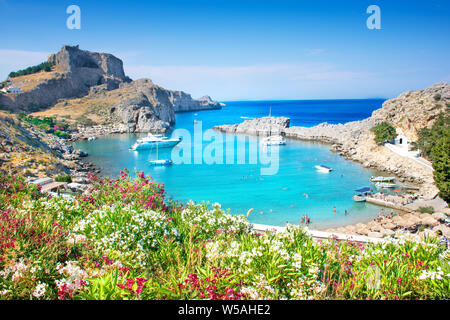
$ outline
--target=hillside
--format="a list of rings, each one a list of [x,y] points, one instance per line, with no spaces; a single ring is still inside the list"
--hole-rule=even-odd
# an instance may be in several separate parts
[[[92,166],[81,161],[83,153],[67,144],[65,140],[49,134],[30,124],[22,122],[14,115],[0,111],[0,171],[14,175],[18,174],[31,177],[55,176],[62,173],[69,174],[74,174],[81,171],[93,170]]]
[[[213,101],[208,97],[196,100],[184,92],[167,90],[155,84],[149,79],[140,79],[132,82],[121,84],[118,89],[108,91],[101,87],[93,87],[89,95],[79,98],[61,101],[51,108],[47,110],[35,113],[36,116],[51,116],[63,119],[78,126],[87,127],[94,125],[102,125],[104,129],[116,132],[164,132],[175,123],[175,112],[211,109],[218,109],[222,106],[218,103]]]
[[[194,99],[188,94],[181,91],[167,90],[155,84],[149,79],[141,79],[133,81],[125,75],[122,60],[110,54],[80,50],[78,46],[63,46],[59,52],[49,56],[48,61],[53,66],[49,72],[42,71],[37,73],[25,75],[8,79],[8,86],[14,86],[23,91],[19,93],[0,93],[0,108],[17,114],[22,111],[42,116],[51,115],[58,118],[62,118],[76,125],[86,126],[99,125],[106,125],[109,131],[116,132],[164,132],[175,123],[175,112],[221,108],[221,104],[206,96],[199,99]]]

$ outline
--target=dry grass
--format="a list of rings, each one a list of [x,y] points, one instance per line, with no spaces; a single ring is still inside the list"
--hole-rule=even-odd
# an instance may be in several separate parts
[[[44,81],[56,78],[64,72],[60,67],[54,66],[50,72],[43,71],[33,74],[25,75],[12,78],[10,80],[13,86],[15,86],[19,88],[25,92],[29,91],[35,88],[36,86]]]

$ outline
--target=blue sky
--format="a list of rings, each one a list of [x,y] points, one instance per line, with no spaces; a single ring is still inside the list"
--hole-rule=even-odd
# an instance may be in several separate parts
[[[325,0],[303,1],[249,1],[245,0],[173,1],[125,1],[101,0],[91,1],[65,0],[43,1],[0,0],[0,79],[5,78],[10,71],[42,62],[48,54],[58,51],[63,44],[80,45],[81,49],[113,53],[123,60],[126,73],[134,79],[145,77],[166,88],[186,91],[197,97],[207,94],[218,100],[306,99],[393,97],[406,90],[424,88],[438,81],[450,81],[450,0],[345,1]],[[66,26],[66,8],[73,3],[81,8],[81,30],[69,30]],[[374,4],[381,8],[381,30],[370,30],[366,27],[367,7]]]

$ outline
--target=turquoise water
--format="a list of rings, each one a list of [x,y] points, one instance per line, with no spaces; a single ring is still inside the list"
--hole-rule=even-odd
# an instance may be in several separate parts
[[[250,208],[255,208],[249,218],[251,222],[265,224],[282,226],[287,222],[298,224],[302,215],[307,214],[311,217],[311,228],[324,228],[370,220],[377,215],[380,208],[370,204],[356,203],[351,199],[355,189],[369,185],[368,179],[376,173],[331,152],[329,146],[317,143],[288,140],[287,145],[279,148],[278,172],[273,175],[263,175],[261,169],[271,165],[261,163],[249,164],[249,159],[260,156],[259,143],[252,144],[259,138],[250,137],[243,143],[234,142],[233,147],[223,153],[223,163],[232,159],[233,164],[178,164],[168,167],[153,167],[148,164],[147,160],[156,158],[156,150],[134,152],[128,149],[140,135],[108,135],[91,142],[84,141],[75,143],[75,146],[89,153],[88,160],[101,167],[103,176],[116,176],[122,168],[127,168],[132,172],[136,169],[151,174],[157,181],[165,183],[168,197],[185,202],[187,200],[217,202],[224,208],[230,208],[231,214],[246,214]],[[302,102],[231,102],[222,110],[183,113],[177,114],[177,124],[175,129],[185,129],[192,135],[194,131],[193,119],[201,121],[203,131],[219,124],[235,123],[242,122],[241,116],[250,117],[260,117],[268,114],[268,104],[272,105],[272,116],[291,116],[291,125],[314,125],[324,121],[336,123],[357,120],[355,114],[360,118],[370,117],[371,112],[381,106],[383,100],[361,100],[335,101],[329,100],[325,102],[320,101]],[[182,152],[190,152],[191,163],[209,147],[212,143],[198,141]],[[334,170],[328,174],[317,172],[314,167],[317,163],[331,166]],[[170,149],[159,149],[159,159],[173,157]],[[246,154],[246,164],[237,164],[237,154]],[[189,139],[184,138],[183,143],[173,150],[178,155]],[[225,146],[226,137],[223,133],[223,144],[218,142],[217,146]],[[259,149],[254,150],[249,147],[250,143]],[[228,134],[228,139],[237,138]],[[330,110],[327,118],[326,109]],[[345,210],[349,213],[346,217]]]

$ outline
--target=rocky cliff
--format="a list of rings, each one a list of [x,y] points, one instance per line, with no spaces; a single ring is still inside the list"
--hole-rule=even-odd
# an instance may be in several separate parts
[[[362,163],[366,167],[374,168],[394,174],[401,180],[421,184],[425,197],[434,197],[437,193],[437,189],[434,185],[432,169],[412,159],[401,156],[382,146],[375,144],[373,134],[370,129],[383,121],[388,121],[412,141],[417,140],[417,131],[424,127],[431,127],[436,117],[442,112],[450,112],[450,84],[441,81],[423,90],[409,91],[400,95],[394,99],[387,100],[380,109],[374,111],[371,117],[360,121],[356,121],[343,124],[333,124],[323,123],[313,127],[289,127],[289,122],[284,118],[265,118],[249,120],[237,125],[224,125],[213,128],[225,132],[256,134],[267,131],[271,124],[278,123],[280,132],[287,137],[296,139],[322,142],[332,144],[332,149],[348,159]]]
[[[54,66],[52,71],[49,76],[42,79],[41,74],[34,74],[22,76],[10,79],[14,86],[25,88],[23,93],[16,94],[0,95],[0,106],[5,109],[15,112],[22,111],[29,112],[47,108],[55,104],[59,99],[68,98],[81,97],[89,93],[91,87],[101,85],[105,85],[109,90],[118,88],[119,84],[131,81],[124,73],[122,61],[112,55],[103,53],[97,53],[80,50],[79,47],[63,46],[61,50],[56,54],[50,55],[48,59]],[[33,86],[26,85],[31,82],[36,82]],[[41,81],[35,80],[41,77]]]
[[[44,131],[28,123],[24,123],[19,120],[13,115],[0,111],[0,171],[12,174],[19,174],[31,177],[55,176],[61,174],[72,174],[73,177],[79,177],[95,171],[92,165],[81,160],[86,154],[79,150],[74,149],[71,145],[67,144],[65,140],[44,132]]]
[[[199,99],[193,99],[187,92],[167,90],[155,84],[149,79],[141,79],[133,81],[125,75],[122,61],[113,55],[80,50],[79,47],[64,46],[59,52],[49,56],[48,61],[54,65],[51,72],[42,72],[10,79],[13,85],[20,88],[25,92],[17,94],[0,94],[0,108],[15,112],[23,111],[32,112],[39,116],[54,116],[85,127],[100,125],[109,128],[104,132],[164,132],[175,123],[175,112],[212,109],[221,109],[221,104],[206,96]]]

